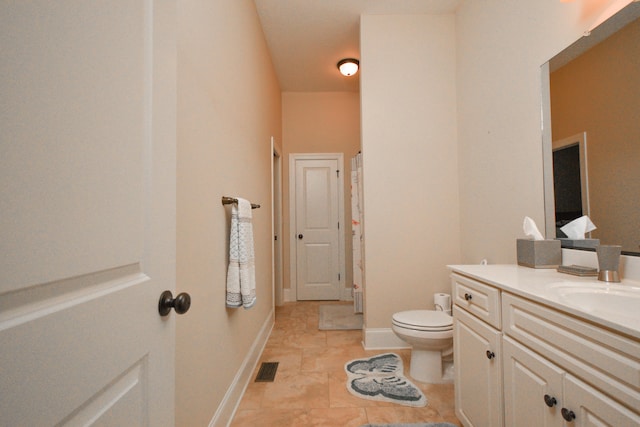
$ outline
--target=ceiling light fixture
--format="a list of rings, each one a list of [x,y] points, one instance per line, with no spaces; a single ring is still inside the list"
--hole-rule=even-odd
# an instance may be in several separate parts
[[[346,58],[341,60],[337,63],[338,70],[339,69],[341,74],[345,76],[352,76],[356,74],[359,68],[359,61],[356,59],[350,58]]]

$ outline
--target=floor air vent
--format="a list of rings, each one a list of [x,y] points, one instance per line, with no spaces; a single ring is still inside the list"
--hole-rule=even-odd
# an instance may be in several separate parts
[[[272,382],[274,381],[279,362],[263,362],[256,377],[255,382]]]

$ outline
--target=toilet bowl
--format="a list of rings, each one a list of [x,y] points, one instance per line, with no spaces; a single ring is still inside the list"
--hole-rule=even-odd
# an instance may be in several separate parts
[[[417,381],[428,383],[449,383],[453,381],[453,367],[452,363],[453,341],[453,317],[445,311],[425,310],[411,310],[395,313],[392,317],[392,329],[399,338],[411,345],[410,376]]]

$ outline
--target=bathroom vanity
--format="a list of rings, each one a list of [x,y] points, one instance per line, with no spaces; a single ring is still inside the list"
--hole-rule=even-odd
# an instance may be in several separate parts
[[[640,283],[626,280],[617,284],[600,282],[595,279],[573,276],[546,269],[535,269],[513,265],[463,265],[451,267],[454,331],[454,351],[456,415],[465,426],[603,426],[640,426]]]

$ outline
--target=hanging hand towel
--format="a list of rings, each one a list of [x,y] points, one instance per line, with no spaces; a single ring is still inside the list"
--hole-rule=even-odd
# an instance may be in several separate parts
[[[242,306],[249,308],[253,306],[256,300],[255,281],[255,264],[253,239],[251,202],[237,197],[237,206],[232,204],[232,211],[230,233],[229,263],[227,277],[226,306],[236,308]]]

